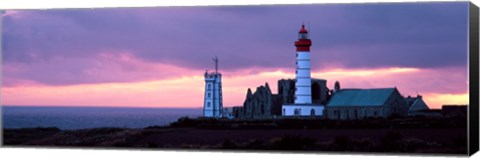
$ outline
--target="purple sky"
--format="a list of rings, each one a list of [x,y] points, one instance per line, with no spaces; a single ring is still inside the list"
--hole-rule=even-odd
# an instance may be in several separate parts
[[[7,14],[3,15],[3,65],[13,65],[21,67],[22,71],[5,71],[6,87],[15,83],[7,78],[32,80],[43,84],[54,85],[106,82],[128,81],[145,78],[144,76],[132,77],[124,79],[113,79],[90,77],[84,71],[95,68],[102,52],[115,54],[127,52],[140,60],[178,65],[182,67],[203,70],[211,65],[210,57],[216,55],[221,59],[221,68],[226,71],[257,67],[262,68],[290,68],[294,62],[292,55],[294,51],[293,42],[300,24],[304,21],[309,27],[313,41],[312,56],[319,59],[311,64],[314,69],[324,69],[332,65],[347,68],[412,67],[427,68],[466,67],[467,52],[467,2],[449,3],[362,4],[288,5],[264,6],[181,7],[95,9],[23,10],[11,15]],[[151,78],[166,77],[160,74]],[[136,71],[127,69],[121,71]]]
[[[204,70],[213,68],[211,57],[217,55],[220,59],[220,68],[224,75],[225,91],[228,104],[235,105],[241,104],[247,88],[254,88],[268,81],[274,89],[276,80],[287,76],[269,76],[263,72],[277,72],[293,74],[295,62],[295,48],[293,44],[301,24],[306,23],[312,42],[312,72],[317,73],[314,77],[327,79],[330,88],[335,80],[341,80],[343,87],[365,88],[398,86],[403,94],[412,95],[419,91],[429,96],[430,101],[444,99],[435,103],[437,107],[454,97],[454,103],[467,101],[467,42],[468,2],[443,2],[439,3],[404,3],[299,5],[178,7],[38,10],[8,10],[2,14],[3,25],[2,32],[2,83],[4,96],[9,104],[23,104],[21,100],[31,100],[31,104],[50,101],[54,104],[66,104],[73,95],[86,104],[94,104],[117,97],[119,91],[137,91],[136,95],[129,96],[133,106],[140,96],[151,95],[150,101],[144,103],[153,106],[162,101],[162,89],[169,85],[158,85],[157,91],[141,91],[151,86],[145,82],[158,81],[154,84],[172,83],[183,85],[194,82],[185,89],[172,89],[181,93],[191,87],[197,87],[196,91],[190,91],[191,101],[181,105],[196,105],[200,103],[203,83],[201,79]],[[82,90],[86,87],[106,90],[93,93]],[[65,94],[64,102],[54,102],[57,94]],[[105,83],[123,83],[119,86],[99,85]],[[99,94],[107,94],[112,98],[97,98]],[[32,85],[40,85],[47,89],[36,90]],[[405,74],[394,72],[398,70],[409,70]],[[367,71],[374,75],[361,76]],[[91,96],[87,100],[82,96]],[[247,75],[258,76],[253,78]]]

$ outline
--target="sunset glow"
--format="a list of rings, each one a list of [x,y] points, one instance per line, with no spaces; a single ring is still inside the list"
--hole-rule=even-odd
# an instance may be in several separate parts
[[[41,105],[54,105],[58,106],[69,105],[102,106],[143,107],[202,107],[203,93],[204,89],[203,76],[197,75],[195,76],[183,77],[171,79],[122,83],[87,84],[64,86],[30,85],[29,86],[7,87],[2,88],[3,100],[3,104],[8,105],[36,105],[39,103],[44,103]],[[336,69],[313,73],[311,77],[318,78],[327,79],[329,88],[333,87],[334,79],[339,80],[343,88],[359,88],[372,87],[366,85],[375,85],[375,88],[388,87],[392,87],[397,86],[391,83],[396,83],[402,94],[415,96],[418,84],[411,84],[416,82],[410,76],[416,76],[423,79],[423,75],[433,76],[442,74],[433,74],[427,70],[408,68],[387,68],[385,69],[355,70]],[[275,71],[268,71],[256,74],[230,74],[224,71],[224,74],[230,76],[223,79],[224,85],[224,102],[226,107],[242,105],[248,88],[251,88],[254,92],[256,87],[269,83],[269,85],[273,93],[277,93],[277,80],[282,79],[294,78],[294,74],[279,70]],[[420,93],[431,108],[440,108],[444,104],[468,104],[468,94],[466,90],[457,94],[443,93],[435,93],[440,87],[432,87]]]

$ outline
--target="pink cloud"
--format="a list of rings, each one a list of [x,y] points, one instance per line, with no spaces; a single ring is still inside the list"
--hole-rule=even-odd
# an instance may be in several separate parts
[[[179,73],[188,75],[145,81],[87,84],[64,86],[33,85],[12,87],[3,87],[2,92],[4,104],[19,105],[58,105],[123,106],[173,107],[202,107],[204,86],[203,71],[182,69],[177,67],[171,69],[178,69]],[[407,68],[381,68],[379,69],[331,69],[312,73],[312,77],[327,79],[329,88],[333,87],[334,80],[340,80],[342,88],[364,88],[397,87],[403,95],[416,95],[417,91],[422,95],[431,108],[437,108],[444,104],[463,104],[469,100],[465,97],[467,89],[465,72],[461,69],[429,69]],[[233,72],[223,71],[223,79],[224,107],[242,105],[248,87],[253,89],[268,82],[273,93],[277,93],[277,80],[284,78],[295,78],[291,70],[274,69],[270,70],[264,69],[247,69],[240,71]],[[140,62],[127,54],[120,55],[104,55],[104,60],[111,60],[109,71],[116,70],[121,74],[138,73],[135,69],[151,69],[150,73],[160,73],[169,65],[162,65]]]

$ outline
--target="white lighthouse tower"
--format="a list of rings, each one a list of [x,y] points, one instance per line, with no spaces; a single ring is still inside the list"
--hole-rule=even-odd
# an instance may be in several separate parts
[[[213,59],[215,63],[215,71],[209,74],[208,70],[207,70],[204,75],[205,81],[205,90],[204,105],[203,116],[206,117],[222,117],[223,108],[222,93],[221,73],[218,72],[218,59],[217,57],[213,58]]]
[[[295,81],[295,93],[294,104],[286,105],[282,105],[282,116],[323,116],[324,105],[312,104],[311,73],[311,65],[310,46],[313,44],[309,38],[308,31],[306,30],[304,25],[302,25],[298,33],[298,40],[294,43],[296,47],[296,67],[295,72],[296,76]]]
[[[311,86],[310,63],[310,51],[311,41],[308,36],[308,33],[303,24],[300,30],[298,39],[295,43],[296,49],[296,77],[295,88],[296,86],[294,104],[312,104],[311,90]]]

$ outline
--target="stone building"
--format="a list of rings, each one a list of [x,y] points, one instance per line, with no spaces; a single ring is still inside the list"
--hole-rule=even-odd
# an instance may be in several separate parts
[[[329,90],[327,86],[326,87],[327,81],[328,80],[312,78],[311,81],[311,86],[312,102],[315,104],[320,104],[324,105],[327,103],[329,96]],[[281,99],[282,104],[292,104],[294,103],[295,91],[295,79],[280,79],[282,80],[278,80],[278,95]]]
[[[378,117],[385,118],[396,115],[403,116],[407,115],[408,108],[406,104],[404,99],[396,88],[379,88],[377,89],[340,89],[333,94],[326,107],[326,113],[328,119],[344,120],[349,120],[362,119],[372,117]]]
[[[442,111],[443,117],[449,118],[456,117],[466,117],[468,112],[468,105],[443,105],[442,107]]]
[[[257,87],[257,89],[252,93],[251,89],[248,89],[246,97],[242,107],[234,107],[232,111],[233,116],[237,118],[267,118],[275,116],[281,116],[282,114],[281,107],[285,104],[290,104],[294,103],[295,91],[295,79],[282,79],[277,82],[278,94],[273,94],[267,82],[264,86]],[[327,103],[329,96],[329,90],[326,85],[328,81],[321,79],[315,79],[313,77],[311,81],[312,85],[312,99],[313,103],[325,105]]]
[[[423,101],[423,97],[421,95],[417,95],[417,97],[413,97],[409,96],[405,98],[404,97],[407,107],[408,105],[408,116],[426,116],[430,115],[428,105]]]
[[[246,98],[243,104],[243,107],[234,107],[233,111],[233,115],[238,118],[252,118],[250,119],[259,118],[271,118],[273,115],[275,99],[276,95],[273,95],[267,82],[264,86],[257,87],[256,91],[253,94],[250,88],[249,90],[248,88]]]

